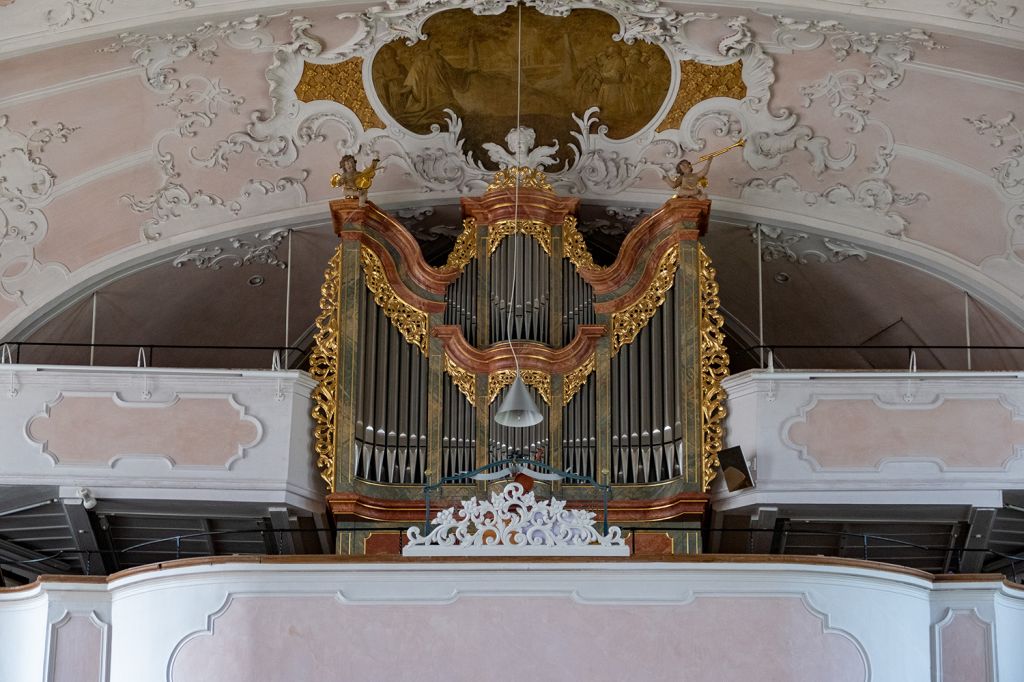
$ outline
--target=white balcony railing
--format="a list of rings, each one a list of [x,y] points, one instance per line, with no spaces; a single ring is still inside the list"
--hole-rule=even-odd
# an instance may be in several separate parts
[[[258,502],[290,505],[312,510],[322,508],[324,489],[311,463],[310,392],[314,384],[306,373],[295,371],[254,371],[36,366],[0,364],[0,485],[52,485],[71,488],[88,487],[96,497],[119,499],[160,499]]]
[[[975,372],[832,372],[750,371],[725,380],[728,395],[727,446],[740,445],[754,475],[757,487],[730,494],[720,482],[715,488],[716,508],[722,510],[761,504],[960,504],[1001,507],[1001,491],[1024,487],[1024,374]]]

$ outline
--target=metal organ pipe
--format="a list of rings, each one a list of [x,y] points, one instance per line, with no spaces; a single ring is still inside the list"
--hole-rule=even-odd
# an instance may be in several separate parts
[[[666,292],[666,301],[632,342],[622,347],[611,361],[611,387],[613,400],[612,421],[612,473],[614,482],[639,484],[664,481],[681,474],[683,449],[679,400],[675,390],[681,341],[677,315],[666,321],[666,311],[675,310],[675,288]]]
[[[355,475],[359,478],[377,482],[403,484],[422,482],[426,459],[427,412],[425,402],[428,368],[426,359],[418,348],[407,342],[374,302],[372,293],[366,290],[360,301],[360,317],[364,323],[360,328],[359,360],[364,378],[356,395],[356,450],[354,459]]]
[[[476,411],[446,373],[443,380],[441,476],[450,476],[474,469],[476,441],[475,435]],[[447,307],[444,322],[460,326],[463,335],[470,344],[476,345],[477,335],[476,305],[478,272],[476,261],[471,261],[464,269],[460,277],[448,287],[446,294]],[[425,401],[421,401],[423,423],[426,423],[427,406]],[[426,441],[422,439],[424,449]]]

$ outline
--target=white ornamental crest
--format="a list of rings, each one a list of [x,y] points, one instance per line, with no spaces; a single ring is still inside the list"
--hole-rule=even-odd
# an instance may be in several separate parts
[[[522,484],[513,482],[506,485],[501,493],[491,493],[490,502],[479,501],[474,497],[461,503],[461,509],[450,507],[439,512],[433,521],[433,530],[424,537],[417,525],[406,530],[409,542],[403,549],[403,556],[629,556],[629,550],[618,527],[610,527],[606,535],[600,534],[595,527],[595,514],[585,510],[565,510],[565,501],[554,499],[537,501],[533,492],[525,493]]]

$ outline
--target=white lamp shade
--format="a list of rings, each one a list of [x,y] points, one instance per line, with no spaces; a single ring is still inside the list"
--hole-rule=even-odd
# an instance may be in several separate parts
[[[504,426],[521,428],[535,425],[543,421],[543,417],[517,371],[515,379],[509,388],[494,418],[495,422]]]

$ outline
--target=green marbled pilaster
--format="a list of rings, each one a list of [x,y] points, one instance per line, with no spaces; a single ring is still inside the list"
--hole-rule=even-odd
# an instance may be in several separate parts
[[[359,383],[362,379],[361,368],[357,366],[360,334],[359,297],[363,295],[364,288],[359,241],[346,240],[341,243],[342,251],[338,306],[338,320],[339,324],[337,370],[338,388],[335,470],[335,491],[351,490],[354,474],[353,454],[355,449],[355,412]]]

